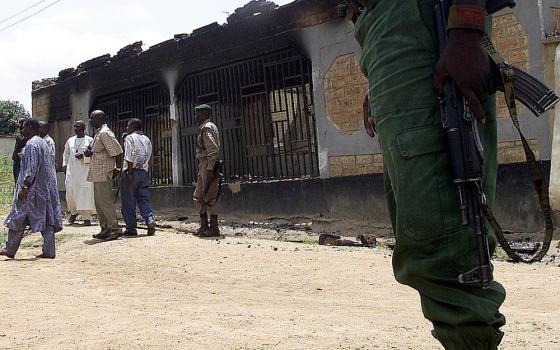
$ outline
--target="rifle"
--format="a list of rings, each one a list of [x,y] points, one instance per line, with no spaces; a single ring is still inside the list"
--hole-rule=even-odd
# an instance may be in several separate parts
[[[478,260],[478,267],[459,275],[458,280],[460,284],[477,285],[488,289],[493,278],[493,268],[491,264],[487,233],[484,219],[486,218],[495,231],[499,242],[509,255],[516,261],[530,262],[543,257],[550,244],[543,246],[542,251],[530,260],[524,260],[513,251],[503,236],[503,232],[488,207],[483,189],[482,173],[483,157],[483,148],[477,129],[477,121],[469,106],[453,81],[448,79],[444,86],[444,96],[440,98],[440,104],[442,123],[447,135],[448,150],[453,181],[457,189],[461,222],[462,226],[469,226],[474,230]],[[516,98],[538,116],[555,105],[559,100],[555,93],[535,78],[505,62],[499,55],[487,36],[483,42],[495,66],[495,77],[499,90],[504,91],[512,120],[520,133],[528,160],[533,159],[534,166],[529,166],[534,179],[540,181],[535,186],[541,199],[541,206],[545,215],[545,223],[547,230],[545,241],[552,238],[552,218],[546,218],[548,200],[544,178],[537,164],[531,150],[520,130],[515,104]],[[447,22],[451,0],[434,0],[434,4],[439,50],[441,55],[447,44]],[[488,15],[502,9],[515,6],[515,0],[489,0],[486,4]]]

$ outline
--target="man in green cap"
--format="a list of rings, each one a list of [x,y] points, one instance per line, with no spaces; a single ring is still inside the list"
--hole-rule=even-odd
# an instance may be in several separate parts
[[[393,261],[394,274],[398,281],[419,291],[424,316],[433,323],[432,334],[448,349],[496,349],[503,336],[499,328],[505,324],[505,317],[498,311],[505,298],[505,289],[498,283],[493,281],[488,289],[458,283],[458,275],[477,267],[475,237],[471,228],[461,226],[456,190],[451,178],[445,135],[442,129],[438,98],[441,93],[444,77],[455,81],[479,121],[479,133],[484,146],[484,190],[490,205],[494,202],[497,167],[497,127],[490,71],[490,62],[481,42],[487,22],[485,7],[487,0],[453,0],[452,14],[456,17],[448,28],[449,42],[443,54],[438,56],[433,7],[433,0],[359,0],[364,9],[355,24],[355,35],[362,48],[361,66],[369,82],[369,99],[385,163],[386,197],[396,239]],[[491,254],[496,247],[495,234],[488,229]],[[366,128],[372,133],[371,126],[366,118]]]
[[[196,207],[200,215],[200,227],[194,235],[203,238],[221,237],[218,225],[218,201],[219,187],[218,180],[214,172],[215,163],[219,160],[220,148],[220,141],[219,132],[217,126],[210,120],[212,112],[211,107],[206,104],[195,107],[195,120],[199,128],[197,136],[196,152],[196,156],[198,163],[198,169],[196,185],[193,198]],[[210,215],[210,224],[208,219]]]

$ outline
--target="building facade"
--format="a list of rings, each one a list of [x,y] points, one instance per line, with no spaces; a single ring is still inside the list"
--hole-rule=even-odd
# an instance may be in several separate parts
[[[52,123],[53,137],[60,146],[72,133],[71,124],[78,119],[86,120],[91,110],[102,109],[108,114],[112,129],[121,134],[129,118],[136,117],[145,121],[147,135],[154,141],[154,159],[151,167],[152,185],[157,186],[191,186],[195,179],[194,139],[196,134],[193,112],[195,104],[204,103],[212,105],[216,122],[221,131],[227,181],[246,183],[300,179],[331,179],[355,176],[375,176],[383,172],[383,158],[376,140],[368,137],[363,128],[362,103],[368,87],[358,65],[359,47],[354,38],[352,24],[341,7],[342,0],[299,0],[281,7],[263,0],[253,0],[230,16],[225,25],[214,23],[153,46],[144,51],[141,42],[127,46],[114,55],[104,55],[60,72],[59,77],[33,82],[33,115]],[[493,41],[507,60],[554,86],[554,53],[558,42],[555,35],[560,31],[560,0],[518,0],[517,8],[494,15]],[[521,124],[539,159],[545,161],[550,159],[551,130],[553,113],[536,118],[521,108]],[[524,161],[522,146],[508,116],[502,98],[498,95],[499,117],[499,160],[501,164],[516,164]],[[57,152],[57,165],[61,166],[62,152]]]

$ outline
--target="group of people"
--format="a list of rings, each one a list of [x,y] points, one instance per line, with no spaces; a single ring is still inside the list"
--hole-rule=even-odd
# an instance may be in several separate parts
[[[136,206],[139,207],[141,215],[146,222],[149,236],[154,235],[156,228],[154,216],[150,202],[148,169],[152,153],[152,146],[148,137],[142,133],[142,121],[135,118],[129,120],[127,126],[127,132],[124,136],[124,150],[114,134],[107,125],[107,115],[102,111],[97,110],[91,113],[90,122],[96,131],[93,138],[83,152],[84,159],[90,158],[86,181],[90,184],[89,193],[92,192],[101,231],[92,238],[104,240],[113,240],[123,236],[137,236]],[[119,183],[122,203],[121,211],[127,227],[123,232],[117,220],[115,202],[113,191],[113,178],[119,178]],[[80,173],[76,182],[83,181],[85,173]],[[70,219],[75,219],[79,209],[76,207]],[[78,151],[76,157],[81,156],[74,141],[74,152]],[[69,154],[73,151],[69,144]],[[117,164],[122,164],[122,168],[118,168]]]
[[[69,138],[64,147],[62,166],[65,172],[66,202],[70,216],[68,222],[73,225],[79,216],[85,226],[92,226],[92,215],[97,214],[101,231],[92,237],[101,240],[114,240],[124,236],[138,236],[136,210],[137,206],[147,226],[147,236],[153,236],[156,231],[156,224],[150,200],[149,163],[152,157],[152,145],[150,140],[143,132],[143,122],[138,118],[129,119],[122,146],[107,124],[107,116],[103,111],[97,110],[91,113],[89,122],[95,130],[94,138],[86,135],[86,123],[78,119],[73,126],[75,135]],[[9,228],[8,236],[0,254],[14,259],[26,229],[44,234],[43,252],[38,258],[55,258],[55,243],[54,234],[63,228],[61,206],[57,184],[55,163],[56,144],[49,134],[49,124],[35,119],[20,119],[18,123],[21,134],[17,137],[13,155],[13,173],[16,186],[12,208],[4,223]],[[215,124],[211,122],[211,106],[205,104],[195,107],[196,121],[199,126],[196,148],[198,167],[197,185],[195,189],[193,199],[200,216],[200,228],[193,234],[202,238],[220,237],[218,222],[218,208],[219,186],[215,173],[220,154],[219,132]],[[113,184],[117,177],[121,199],[121,213],[125,223],[125,231],[121,229],[117,219]]]
[[[123,146],[119,142],[107,125],[107,117],[103,111],[93,111],[90,116],[90,123],[96,130],[93,138],[85,134],[86,123],[78,119],[73,126],[75,135],[67,140],[63,154],[63,168],[65,172],[66,202],[70,214],[69,223],[74,224],[80,215],[85,226],[92,226],[92,215],[96,213],[102,230],[92,238],[103,240],[113,240],[123,236],[137,236],[136,206],[147,224],[147,235],[155,235],[156,225],[150,201],[148,168],[152,153],[151,141],[142,132],[142,120],[134,118],[129,120]],[[55,142],[49,135],[49,124],[35,119],[21,119],[19,123],[20,134],[17,138],[13,154],[13,176],[16,183],[12,208],[5,221],[8,231],[7,240],[0,251],[0,255],[14,259],[26,230],[33,232],[41,232],[44,238],[43,251],[37,258],[55,258],[55,233],[61,231],[63,227],[61,204],[58,189],[55,164],[56,150]],[[121,210],[126,226],[124,233],[118,223],[115,204],[116,200],[113,196],[113,181],[118,176],[122,206]],[[121,169],[116,166],[122,164]]]

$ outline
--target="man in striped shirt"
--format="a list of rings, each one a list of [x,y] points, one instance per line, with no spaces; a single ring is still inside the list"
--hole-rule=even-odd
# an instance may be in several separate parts
[[[117,221],[116,210],[112,194],[113,178],[120,172],[116,167],[117,159],[123,152],[122,148],[116,138],[114,134],[107,125],[107,117],[103,111],[97,110],[90,114],[90,122],[96,128],[96,133],[90,150],[84,152],[85,156],[91,156],[91,161],[89,170],[87,180],[94,183],[94,196],[96,209],[101,229],[101,233],[92,236],[97,239],[112,240],[122,237],[122,231]]]

